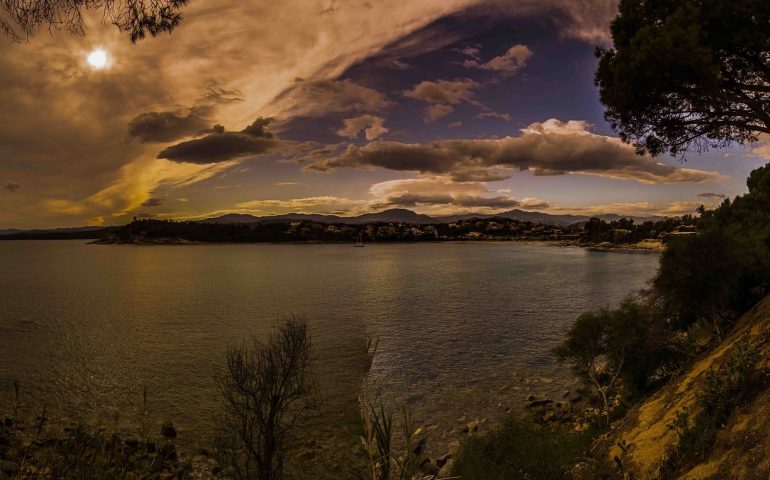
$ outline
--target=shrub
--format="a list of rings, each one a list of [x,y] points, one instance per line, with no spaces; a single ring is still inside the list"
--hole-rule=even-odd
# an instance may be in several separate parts
[[[214,442],[214,450],[221,466],[231,475],[241,480],[277,480],[283,478],[284,461],[289,450],[295,423],[313,406],[314,394],[314,382],[308,370],[311,354],[311,341],[307,324],[304,320],[292,317],[271,334],[266,342],[253,337],[248,345],[230,347],[227,352],[227,370],[217,379],[223,406],[223,417]]]
[[[485,435],[471,437],[462,444],[452,471],[452,477],[458,477],[464,480],[551,480],[569,478],[571,469],[579,462],[590,447],[593,435],[592,431],[576,432],[567,432],[539,429],[525,421],[513,417],[506,420],[500,427]]]
[[[102,426],[90,427],[80,422],[57,430],[51,426],[45,405],[39,408],[23,400],[18,383],[14,383],[14,391],[7,404],[0,404],[0,480],[45,479],[78,480],[94,480],[142,478],[176,478],[180,480],[191,478],[191,463],[179,460],[175,447],[176,431],[172,424],[168,424],[161,429],[162,438],[150,435],[148,428],[141,439],[121,437],[118,432],[119,415],[115,415],[115,423],[110,429]]]
[[[366,464],[363,468],[353,470],[353,476],[359,480],[418,480],[424,478],[419,471],[424,443],[422,436],[422,429],[415,427],[409,411],[402,405],[400,423],[396,425],[393,414],[387,412],[382,402],[367,401],[362,398],[360,401],[362,434],[360,438]],[[394,432],[397,428],[400,437],[394,439]],[[396,445],[397,439],[401,443]]]

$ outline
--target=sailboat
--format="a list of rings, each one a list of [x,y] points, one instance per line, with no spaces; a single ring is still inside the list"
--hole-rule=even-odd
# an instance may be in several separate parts
[[[358,236],[356,242],[354,245],[356,247],[363,247],[365,246],[363,242],[362,233],[360,232],[359,231]]]

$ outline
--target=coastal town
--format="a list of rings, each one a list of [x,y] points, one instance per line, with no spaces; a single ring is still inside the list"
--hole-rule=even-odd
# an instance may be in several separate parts
[[[467,241],[524,241],[555,242],[560,244],[604,248],[616,247],[660,250],[668,239],[697,233],[696,218],[685,216],[638,223],[625,218],[609,222],[596,218],[568,225],[551,225],[496,217],[462,219],[447,223],[421,224],[405,222],[376,222],[359,224],[329,223],[307,220],[292,220],[244,223],[183,222],[151,219],[136,219],[127,225],[110,229],[100,236],[95,243],[147,243],[151,244],[202,243],[297,242],[322,243],[353,242],[360,238],[363,243]]]

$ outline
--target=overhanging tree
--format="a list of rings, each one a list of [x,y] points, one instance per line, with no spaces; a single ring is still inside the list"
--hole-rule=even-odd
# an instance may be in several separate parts
[[[770,133],[770,3],[766,0],[621,0],[618,15],[610,26],[614,44],[613,48],[597,50],[599,65],[595,78],[601,101],[607,108],[605,117],[623,139],[634,144],[640,153],[682,155],[689,150],[701,151],[711,148],[721,148],[733,143],[742,144],[756,142],[759,134]]]
[[[109,21],[122,31],[128,33],[132,42],[145,38],[147,34],[155,36],[165,32],[170,33],[182,20],[181,10],[190,0],[4,0],[0,0],[0,29],[12,39],[18,41],[30,38],[41,28],[46,27],[50,30],[62,30],[75,34],[83,34],[85,30],[83,14],[90,10],[102,12],[104,20]]]

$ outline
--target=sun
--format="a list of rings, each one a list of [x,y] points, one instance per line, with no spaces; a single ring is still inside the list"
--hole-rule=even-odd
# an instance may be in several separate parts
[[[95,49],[88,54],[87,59],[88,63],[93,69],[98,70],[104,69],[108,67],[109,61],[108,55],[106,51],[102,49]]]

